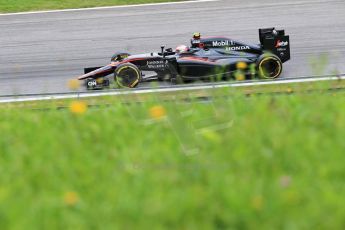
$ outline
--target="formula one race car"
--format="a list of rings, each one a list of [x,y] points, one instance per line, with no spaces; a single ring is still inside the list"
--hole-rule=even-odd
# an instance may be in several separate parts
[[[77,79],[85,81],[86,89],[101,89],[109,86],[111,79],[106,76],[113,74],[115,83],[120,87],[133,88],[142,82],[155,80],[160,81],[169,81],[173,83],[184,82],[189,82],[199,80],[206,80],[248,79],[257,78],[271,79],[278,78],[282,72],[282,64],[290,59],[290,45],[289,36],[285,34],[284,30],[277,30],[274,28],[259,29],[260,45],[254,45],[248,44],[225,37],[212,37],[202,38],[199,33],[194,33],[190,48],[183,45],[179,46],[174,50],[170,48],[166,50],[163,45],[160,52],[136,55],[131,55],[125,52],[121,52],[115,53],[111,59],[111,63],[102,67],[93,67],[84,69],[84,74]]]

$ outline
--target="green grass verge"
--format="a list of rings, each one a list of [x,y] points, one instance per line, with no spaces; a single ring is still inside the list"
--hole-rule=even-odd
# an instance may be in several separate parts
[[[31,1],[23,0],[0,0],[0,12],[4,13],[29,11],[46,10],[64,9],[73,8],[79,8],[96,7],[103,6],[124,5],[135,4],[154,3],[165,2],[182,1],[180,0],[29,0]]]
[[[344,94],[340,92],[323,94],[318,92],[275,95],[252,95],[248,97],[238,92],[222,89],[213,91],[214,100],[201,103],[192,99],[187,102],[179,100],[161,100],[159,96],[151,95],[142,103],[122,103],[125,97],[110,97],[104,106],[88,108],[84,113],[74,114],[68,109],[56,109],[62,102],[43,102],[48,110],[33,110],[26,107],[1,108],[0,115],[0,225],[2,229],[190,229],[345,229],[345,208],[343,208],[345,188],[344,150],[345,122]],[[88,99],[81,102],[89,104],[95,99]],[[230,97],[224,97],[226,91]]]

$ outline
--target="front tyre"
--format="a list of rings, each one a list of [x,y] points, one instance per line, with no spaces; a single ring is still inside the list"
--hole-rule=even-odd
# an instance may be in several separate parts
[[[134,88],[138,85],[141,80],[141,73],[137,66],[134,65],[130,63],[126,63],[119,65],[116,69],[114,73],[114,79],[117,84],[120,88]]]
[[[274,79],[279,77],[282,72],[282,63],[280,59],[275,55],[271,54],[264,54],[260,56],[257,61],[257,67],[258,75],[260,78],[267,79]]]

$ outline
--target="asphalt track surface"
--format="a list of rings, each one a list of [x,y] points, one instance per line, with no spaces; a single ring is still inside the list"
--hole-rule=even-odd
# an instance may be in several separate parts
[[[258,28],[275,26],[279,28],[284,28],[290,36],[290,40],[292,52],[292,60],[284,65],[283,78],[302,77],[324,74],[320,72],[314,72],[309,61],[326,54],[329,63],[325,74],[336,73],[345,73],[345,0],[287,0],[283,1],[269,0],[221,0],[221,1],[186,4],[147,6],[63,12],[13,15],[0,15],[0,95],[7,95],[69,92],[66,82],[81,74],[84,67],[95,66],[100,66],[108,63],[110,58],[115,51],[124,50],[134,53],[157,51],[162,44],[172,47],[182,44],[188,44],[192,33],[198,31],[205,35],[224,35],[235,39],[258,43]]]

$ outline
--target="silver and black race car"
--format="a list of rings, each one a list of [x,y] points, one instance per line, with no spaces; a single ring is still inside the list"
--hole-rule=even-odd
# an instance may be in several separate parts
[[[151,81],[169,81],[173,83],[184,82],[190,82],[198,80],[219,80],[237,79],[237,76],[243,76],[239,79],[250,79],[257,78],[272,79],[277,78],[281,75],[283,68],[282,64],[290,59],[290,45],[289,36],[285,34],[284,30],[277,30],[274,28],[259,29],[260,45],[248,44],[225,37],[201,37],[200,33],[195,33],[189,47],[183,45],[179,46],[174,50],[170,48],[161,47],[160,52],[154,52],[146,54],[132,55],[125,52],[116,52],[111,59],[111,63],[102,67],[93,67],[84,69],[84,74],[77,79],[85,81],[86,89],[102,89],[109,86],[112,79],[108,76],[113,74],[114,82],[120,87],[134,88],[142,82]],[[152,74],[145,74],[148,72]]]

